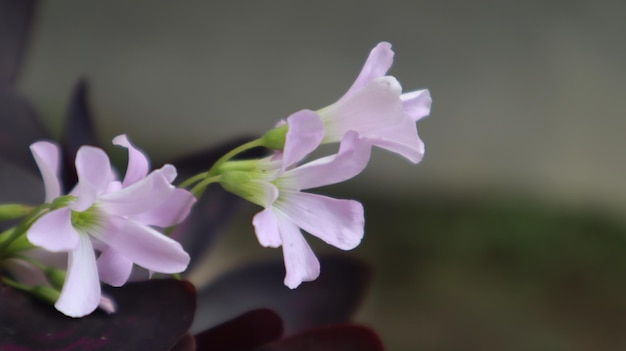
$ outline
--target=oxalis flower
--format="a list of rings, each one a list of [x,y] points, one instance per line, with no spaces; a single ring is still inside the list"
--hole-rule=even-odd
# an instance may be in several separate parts
[[[414,163],[418,163],[422,159],[424,152],[424,145],[417,133],[416,122],[430,113],[431,99],[429,91],[424,89],[402,94],[402,87],[395,77],[385,75],[392,65],[394,53],[389,43],[381,41],[371,52],[356,80],[346,93],[335,103],[318,111],[324,123],[325,128],[324,143],[341,141],[345,133],[351,130],[356,131],[360,137],[367,140],[373,145],[389,150],[402,156]]]
[[[150,225],[166,226],[176,224],[185,218],[194,200],[190,193],[175,188],[171,183],[177,175],[173,165],[166,165],[148,174],[149,167],[147,158],[129,143],[127,138],[123,135],[114,139],[114,143],[129,149],[129,161],[124,180],[120,182],[116,178],[107,155],[99,148],[84,146],[78,150],[75,163],[78,176],[78,184],[68,197],[60,197],[61,189],[57,175],[59,168],[59,147],[51,142],[37,142],[30,147],[43,178],[47,202],[61,203],[61,207],[45,214],[30,227],[27,233],[28,239],[35,245],[52,252],[68,252],[67,275],[55,307],[68,316],[79,317],[89,314],[97,307],[101,296],[100,279],[116,286],[124,284],[128,278],[133,263],[152,271],[170,274],[184,272],[189,262],[189,257],[180,244],[154,229]],[[97,264],[94,248],[102,252]]]
[[[301,233],[301,229],[340,249],[349,250],[357,246],[363,237],[364,227],[364,216],[362,204],[353,200],[337,199],[300,191],[345,181],[353,177],[363,170],[369,161],[371,145],[352,130],[344,134],[337,154],[321,158],[305,164],[296,166],[302,159],[318,147],[324,137],[324,124],[317,113],[303,109],[287,118],[288,129],[283,150],[270,157],[257,160],[227,162],[221,167],[222,175],[221,183],[228,190],[248,200],[265,208],[254,216],[253,223],[258,241],[263,247],[282,247],[286,271],[285,285],[295,289],[301,282],[314,280],[319,276],[320,268],[319,262]]]

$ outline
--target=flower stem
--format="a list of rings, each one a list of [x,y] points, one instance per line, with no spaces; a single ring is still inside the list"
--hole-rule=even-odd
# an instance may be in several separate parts
[[[223,163],[229,160],[235,156],[243,152],[256,147],[263,146],[263,139],[256,139],[249,142],[243,144],[233,149],[224,155],[216,161],[206,174],[207,177],[212,175]]]

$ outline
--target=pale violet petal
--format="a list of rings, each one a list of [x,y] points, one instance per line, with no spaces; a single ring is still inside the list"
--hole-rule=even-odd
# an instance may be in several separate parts
[[[386,76],[373,81],[347,98],[340,101],[319,111],[325,126],[324,143],[340,141],[348,130],[354,130],[362,136],[375,134],[378,130],[401,122],[405,117],[400,95],[402,89],[398,81],[394,77]]]
[[[319,146],[324,136],[324,125],[320,117],[316,112],[309,110],[301,110],[291,115],[286,119],[289,127],[283,152],[283,164],[282,168],[283,172],[287,168],[300,161],[307,155]]]
[[[127,216],[137,214],[148,211],[159,205],[170,197],[176,188],[170,184],[160,170],[155,170],[146,177],[128,187],[124,188],[119,191],[104,194],[99,197],[99,203],[107,213],[122,216]]]
[[[187,190],[176,188],[169,198],[147,211],[132,216],[132,219],[143,224],[152,225],[160,227],[169,227],[181,223],[189,214],[193,205],[196,201],[196,198]]]
[[[60,151],[58,146],[52,142],[42,141],[31,144],[30,148],[36,163],[41,173],[43,179],[45,192],[45,203],[51,203],[56,198],[61,195],[61,186],[58,178],[60,163]]]
[[[22,259],[14,258],[9,258],[7,259],[3,259],[0,265],[1,269],[7,272],[19,283],[31,286],[48,284],[48,280],[42,271],[31,263]]]
[[[342,140],[339,150],[337,154],[324,157],[305,164],[285,172],[277,181],[281,188],[286,187],[295,190],[308,189],[338,183],[354,177],[362,172],[368,164],[371,153],[371,146],[370,142],[360,138],[356,132],[352,131],[348,131]]]
[[[264,210],[256,214],[253,218],[253,224],[257,238],[260,244],[265,247],[278,247],[282,244],[277,219],[272,207],[269,207]]]
[[[281,237],[286,275],[283,283],[289,288],[294,289],[299,286],[302,282],[315,280],[319,276],[320,270],[320,265],[318,260],[298,228],[283,214],[277,212],[277,222]]]
[[[45,214],[31,225],[26,234],[29,241],[34,245],[42,248],[48,251],[55,252],[62,252],[74,250],[78,248],[80,240],[80,234],[73,228],[71,220],[71,209],[68,207],[64,207]]]
[[[432,100],[429,90],[428,89],[421,90],[405,93],[400,96],[400,98],[402,101],[404,110],[406,115],[408,115],[413,122],[416,122],[422,118],[429,115],[431,110]]]
[[[97,308],[101,300],[101,293],[95,255],[90,239],[88,235],[80,235],[80,243],[77,249],[69,252],[68,258],[67,275],[59,298],[55,304],[56,309],[68,316],[73,317],[82,317],[91,313]]]
[[[115,302],[112,298],[108,296],[103,293],[101,296],[100,302],[98,307],[103,311],[108,314],[112,314],[116,312],[117,308],[117,306]]]
[[[151,271],[170,274],[183,272],[186,269],[190,259],[188,255],[179,243],[159,232],[145,225],[120,217],[110,217],[106,229],[99,233],[97,238],[106,243],[119,254],[125,257],[136,264]]]
[[[124,188],[144,178],[149,172],[150,167],[148,158],[146,156],[142,151],[134,147],[134,145],[130,142],[125,134],[117,136],[113,139],[113,144],[127,148],[128,152],[128,163],[123,182]]]
[[[77,200],[72,204],[72,208],[77,211],[82,212],[91,206],[96,199],[98,195],[106,191],[108,186],[109,182],[113,180],[113,174],[109,159],[105,152],[99,148],[88,146],[82,146],[78,151],[76,157],[76,169],[78,176],[78,191],[79,195]]]
[[[403,122],[390,127],[379,130],[377,134],[367,137],[367,139],[371,144],[385,149],[398,154],[406,158],[413,163],[417,163],[422,160],[424,153],[424,143],[419,137],[415,123],[411,120],[407,118]]]
[[[121,286],[126,283],[132,271],[133,262],[121,255],[111,248],[106,248],[100,255],[97,260],[97,264],[100,280],[112,286],[117,287]]]
[[[331,245],[343,250],[350,250],[359,245],[364,234],[364,213],[362,205],[358,202],[353,200],[336,199],[316,194],[287,191],[282,191],[279,200],[275,203],[275,207],[287,215],[294,224]]]
[[[359,89],[361,89],[375,79],[386,75],[387,71],[392,67],[394,54],[391,48],[391,44],[387,42],[382,42],[375,46],[371,51],[361,71],[353,84],[344,96],[344,98],[352,94]]]

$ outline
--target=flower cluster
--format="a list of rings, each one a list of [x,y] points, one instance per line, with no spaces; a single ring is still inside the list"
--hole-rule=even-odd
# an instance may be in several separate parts
[[[291,289],[320,276],[320,263],[303,236],[304,231],[339,249],[350,250],[359,245],[364,235],[364,208],[358,201],[332,198],[312,193],[307,190],[345,181],[361,173],[369,163],[372,147],[376,146],[398,154],[416,164],[423,158],[424,146],[417,133],[416,122],[430,112],[431,99],[428,89],[404,93],[397,79],[386,74],[394,60],[391,44],[382,42],[373,49],[355,82],[337,102],[316,111],[305,109],[292,114],[263,136],[231,150],[202,172],[184,181],[177,187],[172,184],[178,173],[170,163],[151,171],[148,158],[123,135],[114,138],[113,143],[128,150],[128,165],[123,178],[119,177],[104,150],[91,146],[83,146],[76,152],[75,167],[78,182],[74,188],[64,193],[59,177],[61,166],[61,150],[54,142],[40,141],[31,145],[31,151],[43,179],[46,202],[39,206],[0,205],[0,219],[23,219],[17,225],[0,234],[0,262],[9,273],[21,264],[32,265],[43,272],[49,286],[43,289],[29,285],[15,273],[3,278],[4,283],[47,299],[61,312],[74,318],[88,315],[99,306],[108,311],[114,310],[114,303],[101,293],[101,282],[117,287],[127,283],[135,264],[153,273],[176,274],[185,271],[191,259],[179,243],[167,235],[172,228],[185,220],[196,200],[201,197],[210,184],[217,183],[227,190],[263,208],[252,220],[257,239],[263,247],[282,247],[286,272],[284,283]],[[43,264],[27,254],[32,249],[68,255],[65,270]],[[259,146],[273,150],[272,155],[255,159],[232,159],[244,151]],[[303,161],[323,144],[339,143],[337,152],[305,163]]]

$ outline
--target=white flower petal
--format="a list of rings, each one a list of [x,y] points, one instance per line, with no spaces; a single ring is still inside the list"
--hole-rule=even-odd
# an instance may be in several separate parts
[[[283,214],[277,213],[277,218],[278,226],[282,240],[283,253],[286,272],[284,283],[287,287],[294,289],[300,285],[303,281],[313,281],[319,276],[320,270],[320,265],[318,260],[298,228]]]
[[[256,214],[253,219],[253,224],[257,238],[260,244],[265,247],[278,247],[282,244],[277,219],[272,207],[269,207],[264,210]]]
[[[358,202],[353,200],[336,199],[316,194],[288,191],[282,191],[274,207],[283,212],[294,224],[331,245],[344,250],[350,250],[359,245],[364,233],[364,213],[362,205]]]
[[[95,254],[90,239],[87,235],[80,235],[80,243],[77,249],[69,252],[67,275],[60,296],[55,305],[58,310],[70,317],[81,317],[89,314],[97,308],[100,302],[101,295],[100,284],[96,263]]]
[[[132,271],[133,262],[121,255],[111,248],[106,248],[100,255],[97,260],[97,264],[100,280],[112,286],[119,287],[126,283]]]
[[[176,188],[169,198],[147,211],[132,216],[132,219],[143,224],[152,225],[160,227],[167,227],[181,223],[189,214],[193,205],[196,201],[196,198],[189,192],[187,190]]]
[[[78,200],[72,204],[72,208],[77,211],[82,212],[91,206],[96,199],[98,195],[106,191],[109,182],[113,180],[113,173],[109,159],[105,152],[101,149],[89,146],[82,146],[77,152],[75,164],[78,176]]]
[[[34,245],[40,247],[52,252],[62,252],[74,250],[78,248],[80,241],[80,234],[73,228],[71,220],[71,210],[68,206],[64,208],[58,209],[45,214],[31,225],[27,232],[27,239]]]
[[[371,144],[388,150],[404,157],[414,163],[418,163],[422,160],[424,153],[424,143],[419,137],[415,123],[415,122],[407,118],[401,123],[379,130],[377,134],[367,137]]]
[[[368,84],[372,81],[377,78],[383,77],[391,67],[393,62],[394,53],[391,48],[391,44],[386,42],[382,42],[372,49],[362,69],[354,83],[346,93],[343,98],[345,98]]]
[[[401,122],[405,117],[400,96],[402,88],[397,80],[389,75],[374,80],[366,86],[347,97],[330,106],[318,111],[324,122],[325,129],[324,143],[336,142],[341,140],[347,131],[353,130],[363,136],[375,135],[378,130]]]
[[[425,89],[421,90],[405,93],[400,96],[403,103],[403,107],[405,112],[410,118],[414,122],[416,122],[422,118],[429,115],[431,110],[432,100],[429,90]]]
[[[30,147],[31,151],[43,178],[45,193],[45,203],[51,203],[56,198],[61,195],[61,187],[58,178],[60,163],[60,151],[58,146],[53,143],[44,141],[34,143]]]
[[[371,146],[369,142],[360,138],[356,132],[350,131],[344,136],[337,154],[321,158],[287,171],[276,181],[280,188],[285,187],[294,190],[308,189],[338,183],[352,178],[362,172],[368,164],[371,153]]]
[[[128,139],[126,135],[122,134],[113,139],[113,144],[124,147],[128,149],[128,163],[126,173],[123,182],[124,188],[146,177],[149,171],[149,161],[145,154],[134,146]]]
[[[309,110],[302,110],[293,114],[287,118],[288,128],[283,154],[283,163],[282,168],[283,172],[287,168],[298,162],[319,146],[324,136],[324,125],[320,117],[316,112]]]
[[[118,253],[141,267],[157,272],[170,274],[183,272],[186,269],[190,259],[188,254],[184,251],[181,245],[177,242],[157,231],[145,225],[126,219],[119,217],[110,217],[106,229],[97,234],[99,239],[107,244]]]

